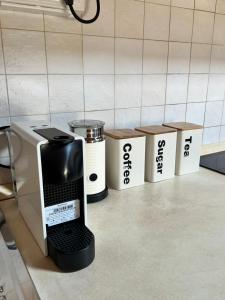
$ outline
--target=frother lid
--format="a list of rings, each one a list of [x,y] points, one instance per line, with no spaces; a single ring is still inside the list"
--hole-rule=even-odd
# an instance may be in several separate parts
[[[103,128],[105,124],[105,122],[98,120],[86,120],[82,119],[84,120],[76,120],[69,122],[69,126],[72,128],[81,128],[92,129]]]
[[[103,131],[103,127],[104,129],[105,122],[97,120],[76,120],[69,122],[70,130],[74,132],[79,135],[83,136],[85,139],[87,143],[91,143],[100,142],[104,140]]]

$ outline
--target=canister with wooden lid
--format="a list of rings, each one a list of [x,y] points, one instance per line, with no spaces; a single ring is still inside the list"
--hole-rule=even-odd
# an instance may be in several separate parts
[[[156,182],[168,179],[174,177],[175,173],[175,167],[176,147],[177,131],[178,130],[162,126],[148,126],[144,127],[136,128],[137,131],[146,134],[146,149],[145,172],[145,177],[146,181],[152,182]]]
[[[200,125],[184,122],[176,122],[172,123],[168,123],[163,125],[174,129],[178,130],[177,139],[176,164],[176,175],[182,175],[198,171],[199,169],[200,155],[201,151],[202,139],[203,127]]]
[[[114,189],[121,190],[137,186],[144,184],[145,153],[145,134],[129,129],[118,129],[116,130],[109,130],[105,131],[106,145],[106,177],[108,186]]]

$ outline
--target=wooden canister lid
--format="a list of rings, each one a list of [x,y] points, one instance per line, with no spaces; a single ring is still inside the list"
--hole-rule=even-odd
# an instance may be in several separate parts
[[[125,139],[141,137],[146,136],[142,133],[131,129],[117,129],[113,130],[108,130],[104,131],[104,135],[116,139]]]
[[[169,133],[176,132],[177,130],[173,128],[166,127],[161,125],[155,125],[151,126],[147,126],[138,128],[135,128],[135,130],[142,132],[149,135],[156,135]]]
[[[168,123],[162,124],[165,126],[171,128],[177,129],[178,131],[182,131],[193,130],[202,129],[203,127],[203,126],[192,123],[182,122],[171,122],[173,123]]]

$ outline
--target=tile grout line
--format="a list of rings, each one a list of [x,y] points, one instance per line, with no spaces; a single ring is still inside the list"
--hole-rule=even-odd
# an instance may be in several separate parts
[[[223,119],[224,113],[225,103],[224,99],[225,101],[225,92],[224,90],[224,94],[222,106],[222,113],[220,122],[219,137],[219,143],[223,141],[221,141],[221,136],[223,124]],[[215,5],[217,9],[217,4],[218,0],[216,0],[216,4]],[[213,31],[213,38],[214,36],[214,29]],[[216,15],[215,13],[215,17],[216,19]],[[215,23],[214,26],[215,28]]]
[[[144,50],[145,42],[144,38],[145,34],[145,22],[146,4],[144,1],[143,6],[144,6],[143,23],[143,33],[142,50],[142,66],[141,83],[141,94],[140,111],[140,126],[142,126],[142,113],[143,101],[143,97],[144,81]]]
[[[210,58],[208,72],[209,72],[208,75],[208,81],[207,85],[206,98],[204,114],[203,127],[204,131],[203,129],[202,142],[203,145],[204,143],[204,136],[205,128],[209,128],[205,125],[206,117],[206,113],[208,100],[209,86],[211,72],[210,74],[211,69],[212,57],[213,44],[214,36],[215,23],[216,13],[215,11],[214,16],[213,26],[212,39],[212,44],[210,46]],[[216,12],[217,5],[217,1],[219,0],[216,0],[215,6],[215,10]]]
[[[192,53],[192,49],[193,41],[192,43],[194,30],[195,20],[195,10],[194,10],[192,16],[192,26],[191,39],[190,46],[189,61],[189,65],[188,80],[187,87],[186,104],[185,117],[185,121],[187,121],[187,114],[188,104],[189,90],[191,71],[191,61]],[[197,0],[194,0],[194,8],[195,8],[196,3],[195,2]]]
[[[83,110],[75,110],[73,111],[66,111],[54,112],[50,113],[53,115],[57,115],[63,113],[61,114],[78,113],[83,113]],[[27,114],[29,115],[24,114],[20,114],[18,115],[12,115],[12,117],[18,117],[35,116],[41,116],[39,115],[41,114]],[[100,109],[102,110],[96,109],[92,109],[94,110],[87,110],[87,112],[93,112],[106,111],[110,111],[114,109]],[[158,107],[162,107],[165,105],[146,105],[141,107],[145,108],[151,108]],[[220,100],[216,101],[207,101],[210,103],[214,103],[223,102],[223,100]],[[140,107],[141,106],[131,106],[129,109],[139,109]],[[204,102],[190,102],[193,104],[203,104],[206,102],[202,101]],[[128,109],[127,107],[121,107],[117,109],[120,110],[124,110]],[[40,115],[47,116],[50,115],[47,113],[42,114]],[[169,104],[169,106],[175,106],[178,104]],[[178,103],[181,104],[185,104],[184,102],[182,103]],[[213,127],[217,126],[221,126],[219,125],[216,125]],[[4,117],[0,117],[1,118],[6,118]]]
[[[49,117],[50,127],[52,122],[51,117],[51,113],[50,96],[50,89],[49,78],[48,65],[47,48],[47,42],[45,28],[45,21],[44,12],[42,15],[43,23],[43,27],[44,41],[45,57],[46,69],[47,75],[46,73],[47,78],[47,82],[48,96],[48,103]]]
[[[164,6],[170,6],[176,8],[188,10],[193,10],[194,12],[194,10],[203,12],[214,13],[214,12],[218,13],[216,14],[225,15],[225,11],[224,13],[218,12],[216,12],[216,8],[216,5],[215,7],[215,11],[207,10],[196,8],[195,9],[195,5],[194,3],[194,8],[187,7],[175,5],[172,5],[171,1],[173,0],[170,0],[170,4],[156,3],[151,1],[147,1],[145,0],[146,3],[151,4],[157,6],[155,5]],[[138,0],[134,0],[132,1],[136,1]],[[143,1],[138,1],[141,2]]]
[[[166,71],[165,76],[166,74],[165,91],[165,95],[164,106],[163,119],[163,123],[167,122],[166,121],[166,108],[168,104],[167,102],[167,98],[168,82],[168,78],[169,72],[168,74],[169,66],[169,56],[170,48],[170,44],[171,24],[172,11],[171,6],[171,0],[170,1],[170,7],[169,5],[170,9],[169,22],[169,28],[167,46],[167,60]]]
[[[57,76],[80,76],[84,75],[81,73],[69,73],[71,74],[66,73],[40,73],[36,74],[32,73],[26,73],[21,74],[15,73],[8,73],[6,74],[2,73],[0,75],[15,76],[45,76],[48,74],[48,75]],[[171,75],[187,75],[190,73],[188,72],[185,73],[183,72],[181,73],[144,73],[144,75],[166,75],[166,74]],[[114,75],[113,73],[103,74],[97,73],[99,74],[93,73],[84,74],[85,76],[112,76]],[[127,76],[140,76],[143,74],[141,73],[123,73],[120,74],[116,74],[116,75]],[[208,75],[209,73],[197,73],[195,72],[190,74],[197,75]],[[223,76],[225,75],[225,71],[224,73],[210,73],[211,76],[212,75],[219,75]]]
[[[116,36],[115,38],[116,34],[116,14],[117,0],[113,0],[114,4],[114,38],[113,36],[114,42],[114,106],[113,110],[114,114],[114,128],[112,129],[115,129],[116,125]]]
[[[142,41],[143,39],[139,38],[123,36],[113,36],[99,35],[83,34],[75,33],[50,31],[46,30],[45,32],[47,33],[64,35],[68,35],[83,36],[101,38],[112,38],[132,40],[137,40]],[[211,46],[212,45],[220,46],[221,47],[225,47],[225,43],[216,43],[196,42],[192,41],[193,44],[207,45]],[[4,30],[26,31],[29,32],[36,32],[40,33],[44,31],[42,30],[43,31],[39,30],[40,31],[34,30],[24,29],[12,28],[14,29],[8,28],[1,28]],[[144,38],[144,40],[150,41],[161,42],[168,42],[168,40],[158,39]],[[171,40],[170,39],[171,44],[172,42],[176,43],[187,44],[191,43],[190,41],[186,42],[187,41]],[[210,12],[212,13],[210,14],[216,14],[214,13]],[[225,17],[225,13],[223,16]],[[217,12],[216,15],[218,15]]]

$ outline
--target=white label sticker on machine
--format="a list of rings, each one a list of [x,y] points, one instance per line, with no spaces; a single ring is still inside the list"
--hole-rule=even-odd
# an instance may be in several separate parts
[[[55,205],[51,206],[45,208],[46,223],[48,226],[52,226],[66,222],[71,221],[80,217],[80,200],[74,200],[70,201]]]

